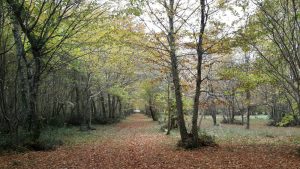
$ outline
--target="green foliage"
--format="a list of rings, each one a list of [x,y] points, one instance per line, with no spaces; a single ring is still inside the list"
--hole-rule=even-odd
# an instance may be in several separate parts
[[[193,107],[193,99],[192,98],[183,96],[182,98],[183,104],[183,108],[185,112],[191,111]]]
[[[11,146],[13,146],[10,136],[6,134],[1,134],[0,137],[0,152],[1,152],[14,148]]]
[[[180,140],[177,144],[178,147],[181,147],[185,149],[193,149],[201,147],[211,146],[215,146],[217,145],[215,141],[215,137],[210,135],[204,131],[199,131],[199,135],[198,142],[196,143],[194,142],[192,134],[189,134],[189,137],[185,140],[184,141]]]
[[[63,145],[63,141],[61,140],[62,136],[62,135],[58,137],[58,135],[54,134],[54,132],[60,129],[54,128],[48,128],[43,131],[43,132],[39,139],[34,142],[33,143],[31,137],[30,133],[24,130],[20,130],[17,135],[1,134],[0,137],[0,152],[7,151],[12,151],[22,152],[30,150],[39,151],[44,151],[53,150],[57,148],[59,146]]]
[[[63,127],[65,123],[65,118],[61,116],[57,116],[50,118],[50,119],[48,123],[48,125],[55,127]]]
[[[63,145],[63,141],[54,137],[44,135],[44,136],[39,138],[36,142],[30,142],[25,144],[26,147],[31,150],[40,151],[45,151],[54,150],[58,147],[62,145]]]
[[[128,7],[126,11],[129,15],[130,14],[137,16],[140,16],[142,14],[142,10],[140,8],[134,7],[130,7],[129,8]]]
[[[282,119],[277,125],[281,127],[285,127],[293,125],[294,121],[294,118],[292,114],[286,114]]]
[[[200,130],[199,133],[199,141],[202,146],[214,146],[216,145],[216,141],[215,136],[209,134],[203,130]]]

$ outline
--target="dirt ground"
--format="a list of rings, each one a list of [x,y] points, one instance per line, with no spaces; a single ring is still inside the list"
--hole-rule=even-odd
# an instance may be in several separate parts
[[[156,169],[164,168],[173,169],[190,169],[194,168],[201,169],[226,169],[230,168],[257,169],[300,169],[300,157],[295,154],[293,147],[287,146],[270,146],[262,144],[248,145],[244,146],[237,143],[236,145],[222,143],[217,147],[210,147],[189,151],[176,148],[176,139],[171,136],[167,136],[158,131],[157,124],[147,117],[141,114],[135,114],[118,124],[114,126],[115,130],[109,137],[101,138],[103,140],[92,143],[73,146],[63,146],[54,151],[42,152],[29,152],[20,154],[0,155],[0,168],[24,168],[41,169],[45,168],[58,169],[69,169],[78,168],[87,169],[91,168],[108,169],[130,169],[134,168],[141,169],[147,168]]]

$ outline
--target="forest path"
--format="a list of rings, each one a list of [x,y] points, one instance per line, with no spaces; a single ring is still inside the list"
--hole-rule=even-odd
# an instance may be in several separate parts
[[[68,147],[64,146],[54,151],[44,152],[29,152],[22,154],[0,156],[0,168],[27,168],[40,169],[45,168],[58,169],[77,168],[88,169],[92,168],[107,169],[125,169],[142,168],[161,169],[159,168],[179,169],[200,168],[204,169],[208,168],[215,169],[221,168],[225,169],[230,168],[244,168],[242,169],[252,168],[259,169],[257,168],[265,169],[269,168],[276,169],[289,168],[287,169],[300,168],[300,158],[291,153],[291,149],[283,147],[270,147],[263,145],[244,146],[238,145],[222,145],[219,147],[209,147],[191,151],[187,151],[179,149],[175,146],[177,138],[171,136],[167,136],[160,132],[158,125],[149,118],[141,114],[134,114],[118,124],[112,126],[112,131],[107,137],[100,137],[101,133],[97,133],[100,141]]]

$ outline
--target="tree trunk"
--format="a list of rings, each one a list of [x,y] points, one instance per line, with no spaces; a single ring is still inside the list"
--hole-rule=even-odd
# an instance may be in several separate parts
[[[114,95],[112,95],[112,102],[111,106],[112,110],[111,109],[112,113],[112,118],[114,119],[116,116],[116,111],[115,113],[116,107],[116,100]]]
[[[29,114],[32,116],[30,116],[32,119],[32,137],[33,141],[35,141],[39,138],[41,131],[41,125],[42,121],[41,120],[41,116],[38,110],[37,109],[38,94],[40,82],[41,70],[41,55],[39,50],[34,50],[36,49],[32,47],[33,49],[32,53],[34,58],[34,66],[33,73],[28,74],[29,88]]]
[[[170,84],[169,77],[168,75],[167,82],[168,80],[167,85],[168,83],[167,90],[167,101],[168,115],[168,126],[167,133],[165,134],[169,135],[171,130],[171,112],[170,97]]]
[[[107,119],[106,109],[105,108],[105,101],[104,97],[103,92],[101,92],[100,97],[101,104],[103,117],[105,119]]]
[[[216,113],[216,109],[215,104],[212,100],[210,107],[209,107],[213,121],[214,126],[218,125],[217,124]]]
[[[176,47],[174,29],[174,15],[175,17],[174,8],[174,0],[169,0],[170,4],[168,11],[169,27],[169,32],[168,36],[169,46],[170,48],[169,53],[171,60],[172,73],[173,81],[175,89],[175,95],[177,112],[179,129],[182,142],[186,142],[185,141],[188,137],[188,133],[186,127],[184,118],[183,109],[182,94],[179,75],[178,64],[178,60],[176,54]]]
[[[198,147],[199,141],[197,121],[198,121],[199,101],[200,96],[201,92],[200,93],[202,78],[202,64],[203,54],[204,54],[202,45],[203,43],[203,36],[206,24],[205,5],[205,0],[200,0],[201,10],[201,17],[200,30],[197,45],[197,68],[196,87],[195,92],[193,109],[192,126],[192,130],[191,132],[193,136],[193,145],[194,147]]]
[[[122,109],[122,103],[120,97],[118,97],[119,107],[119,113],[121,117],[125,117],[124,116]]]
[[[250,129],[250,96],[251,98],[250,92],[248,89],[246,92],[247,107],[247,118],[246,129]]]
[[[250,91],[248,88],[246,92],[247,109],[247,120],[246,129],[250,129],[250,104],[251,102],[250,103],[251,96]],[[249,61],[250,63],[250,56],[246,54],[245,55],[245,61],[247,65],[245,66],[247,66],[246,69],[247,73],[249,72],[250,68]]]
[[[153,110],[153,107],[152,102],[150,97],[149,102],[149,108],[150,114],[153,120],[153,121],[157,121],[157,118],[155,110]]]
[[[25,59],[25,54],[24,45],[21,38],[19,26],[17,22],[18,21],[15,21],[14,17],[12,17],[13,25],[13,30],[12,28],[15,43],[16,45],[17,56],[18,62],[18,80],[20,85],[21,99],[21,112],[25,113],[27,115],[29,114],[28,109],[29,106],[27,100],[27,93],[28,93],[26,85],[26,80],[23,73],[24,68],[22,65],[21,61],[24,59],[26,66],[27,64]]]
[[[235,91],[236,90],[232,89],[231,104],[231,110],[230,123],[233,124],[235,119]]]
[[[107,101],[108,99],[108,108],[109,118],[112,118],[112,113],[111,100],[110,94],[108,92],[107,97],[108,95]]]

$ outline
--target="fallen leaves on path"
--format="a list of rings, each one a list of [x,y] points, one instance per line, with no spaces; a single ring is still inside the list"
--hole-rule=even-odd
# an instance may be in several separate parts
[[[248,169],[252,168],[259,169],[300,169],[300,158],[294,154],[291,147],[285,146],[250,145],[245,146],[241,145],[230,145],[222,144],[218,147],[211,147],[190,151],[175,148],[176,141],[170,137],[158,132],[157,124],[141,114],[136,114],[131,116],[126,120],[115,126],[115,133],[101,141],[93,144],[80,145],[69,147],[62,147],[54,151],[46,152],[30,152],[22,154],[8,155],[0,157],[0,168],[24,168],[41,169],[46,168],[69,169],[78,168],[83,169],[88,168],[111,169],[129,169],[133,168],[144,169],[158,169],[162,168],[171,169],[177,168],[182,169],[204,168],[202,169],[218,169],[239,168]]]

